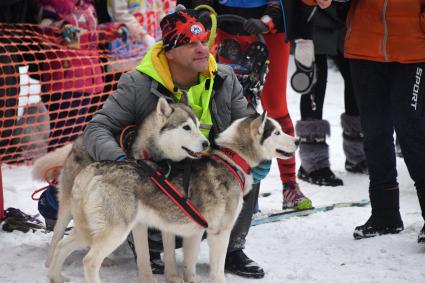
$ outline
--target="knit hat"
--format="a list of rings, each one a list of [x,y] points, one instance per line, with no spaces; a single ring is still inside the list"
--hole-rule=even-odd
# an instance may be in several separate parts
[[[199,12],[194,10],[181,10],[174,13],[168,15],[163,18],[160,23],[160,27],[162,32],[163,47],[166,52],[174,48],[196,41],[201,41],[208,40],[209,34],[200,20],[199,16]]]

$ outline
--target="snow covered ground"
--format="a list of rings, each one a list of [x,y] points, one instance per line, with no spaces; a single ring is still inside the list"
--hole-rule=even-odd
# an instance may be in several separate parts
[[[425,269],[423,264],[425,255],[425,247],[416,243],[417,236],[423,225],[415,189],[402,159],[397,159],[399,176],[401,200],[401,211],[405,227],[403,233],[356,241],[352,238],[353,227],[365,223],[370,213],[370,206],[358,208],[340,208],[327,212],[314,214],[308,217],[292,218],[281,222],[256,226],[252,228],[248,237],[246,250],[247,254],[263,266],[266,272],[265,278],[260,280],[249,280],[228,274],[226,276],[228,282],[240,283],[249,281],[261,283],[302,282],[425,282]],[[345,186],[336,188],[315,186],[300,181],[302,190],[313,202],[315,206],[337,202],[356,201],[368,198],[368,176],[347,173],[344,169],[345,158],[343,153],[341,132],[339,116],[343,110],[343,88],[342,79],[338,73],[331,71],[328,80],[328,89],[325,105],[324,116],[331,123],[332,135],[329,140],[332,166],[336,174],[344,180]],[[0,230],[0,282],[7,283],[47,282],[44,263],[51,234],[39,232],[26,234],[19,232],[8,233]],[[5,207],[16,207],[31,215],[37,213],[37,203],[31,199],[31,192],[44,184],[30,180],[30,168],[21,166],[10,168],[3,167],[3,179]],[[128,248],[124,244],[114,255],[116,266],[102,268],[101,273],[104,282],[138,282],[136,266]],[[260,208],[265,212],[279,208],[281,204],[281,188],[278,170],[274,162],[272,171],[262,185],[261,193],[270,192],[272,196],[260,198]],[[67,261],[63,273],[71,278],[72,282],[84,282],[82,261],[85,251],[75,252]],[[204,241],[201,248],[198,269],[205,282],[208,274],[208,248]],[[299,96],[288,87],[288,102],[293,121],[299,120]],[[164,277],[157,275],[158,282],[165,282]],[[181,267],[182,256],[179,250],[178,260]],[[294,68],[291,63],[290,70]]]

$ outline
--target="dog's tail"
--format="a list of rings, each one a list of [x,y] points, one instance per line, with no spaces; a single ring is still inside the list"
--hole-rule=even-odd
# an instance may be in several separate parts
[[[72,143],[70,143],[53,151],[48,153],[35,161],[32,171],[32,175],[34,179],[46,181],[51,180],[58,180],[61,171],[59,167],[63,166],[67,157],[72,149]]]

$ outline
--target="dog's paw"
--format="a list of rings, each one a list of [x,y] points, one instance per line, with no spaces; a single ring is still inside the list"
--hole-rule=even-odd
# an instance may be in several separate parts
[[[166,282],[169,283],[185,283],[185,280],[184,282],[183,278],[176,274],[173,274],[169,275],[165,275],[166,279]]]
[[[58,275],[50,276],[49,274],[49,282],[52,283],[61,283],[70,282],[70,279],[60,274]]]
[[[115,265],[115,262],[111,259],[108,257],[107,257],[103,260],[102,265],[102,267],[110,267]]]
[[[191,283],[200,283],[201,281],[201,277],[195,274],[192,274],[188,276],[185,276],[184,282]]]

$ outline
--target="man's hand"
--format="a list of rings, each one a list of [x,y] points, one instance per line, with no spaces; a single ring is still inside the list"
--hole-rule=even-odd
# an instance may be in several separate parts
[[[245,30],[246,31],[251,34],[256,34],[265,33],[269,31],[269,29],[265,24],[264,22],[259,19],[252,18],[248,18],[244,23],[243,26]]]
[[[331,5],[332,1],[333,0],[317,0],[317,2],[318,6],[322,9],[326,9],[327,8]]]

